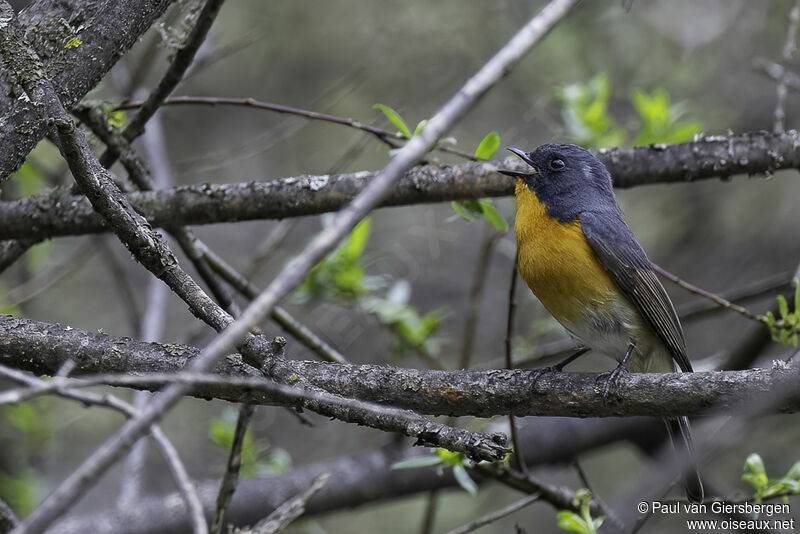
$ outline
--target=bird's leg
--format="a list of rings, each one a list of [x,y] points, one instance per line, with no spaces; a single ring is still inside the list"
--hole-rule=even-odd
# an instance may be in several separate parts
[[[545,368],[545,370],[549,370],[557,372],[561,372],[565,367],[590,350],[588,347],[580,347],[577,351],[567,358],[561,362],[551,367]]]
[[[602,373],[601,376],[606,375],[603,391],[603,398],[607,399],[609,393],[613,387],[616,387],[620,377],[627,371],[626,364],[629,358],[633,352],[636,346],[634,342],[631,342],[628,347],[626,352],[622,360],[615,369],[608,373]]]
[[[562,372],[566,366],[590,350],[588,347],[581,347],[574,353],[558,364],[539,369],[533,370],[532,380],[535,382],[544,374],[555,372]]]

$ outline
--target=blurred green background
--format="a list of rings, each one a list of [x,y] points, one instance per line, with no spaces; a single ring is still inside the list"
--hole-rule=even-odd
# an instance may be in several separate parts
[[[627,13],[618,2],[584,2],[504,80],[499,83],[451,133],[458,149],[472,153],[490,130],[500,134],[500,158],[508,145],[531,149],[545,141],[577,142],[597,146],[691,139],[696,131],[717,134],[773,128],[776,85],[752,66],[757,57],[780,61],[792,2],[637,0]],[[232,0],[225,5],[197,64],[175,95],[248,97],[338,115],[394,129],[374,103],[391,105],[412,127],[434,113],[544,2],[496,1],[277,2]],[[376,210],[339,283],[321,275],[317,292],[310,283],[285,303],[288,309],[354,362],[458,368],[470,293],[485,237],[497,232],[486,220],[465,221],[446,203]],[[655,263],[702,287],[720,294],[780,275],[789,279],[800,261],[799,214],[800,183],[792,170],[772,176],[642,187],[617,193],[629,224]],[[167,107],[160,113],[169,160],[179,184],[265,180],[296,175],[380,169],[390,159],[386,148],[367,134],[341,126],[245,108]],[[132,289],[139,312],[144,309],[149,276],[111,236],[57,239],[37,246],[0,278],[0,307],[32,318],[120,336],[137,336],[119,291],[119,269]],[[23,510],[31,507],[121,423],[119,416],[50,399],[0,411],[0,491]],[[253,424],[254,476],[387,443],[389,435],[313,417],[315,428],[304,427],[279,408],[259,408]],[[227,455],[223,448],[231,407],[221,402],[186,400],[166,418],[164,426],[196,479],[219,477]],[[704,470],[720,489],[750,491],[740,478],[745,457],[754,450],[764,457],[770,476],[779,476],[797,459],[798,417],[765,417],[746,439],[719,453]],[[513,229],[499,235],[491,251],[471,361],[476,366],[502,366],[508,283],[514,254]],[[297,521],[291,533],[418,532],[426,499],[425,495]],[[760,327],[733,313],[720,311],[685,323],[690,354],[699,369],[712,367]],[[632,447],[622,445],[594,451],[580,460],[599,496],[614,504],[634,488],[648,459]],[[166,66],[170,51],[153,29],[89,97],[118,102],[129,95],[124,78],[141,72],[144,86],[153,87]],[[263,221],[199,227],[196,232],[237,268],[247,271],[254,253],[278,223]],[[476,498],[458,489],[442,492],[434,532],[442,532],[517,499],[512,491],[495,484],[482,486]],[[522,283],[518,286],[515,358],[532,357],[537,347],[565,336]],[[5,200],[70,181],[55,150],[44,142],[2,193]],[[326,217],[302,217],[292,223],[283,245],[260,264],[254,281],[263,286],[323,225]],[[163,341],[202,345],[211,335],[170,295]],[[511,532],[515,522],[530,532],[558,532],[553,508],[538,503],[484,529],[488,533]],[[112,506],[121,480],[117,468],[75,510],[87,513]],[[156,452],[149,451],[147,490],[172,491],[172,484]],[[536,470],[541,477],[577,488],[581,485],[570,467]],[[673,519],[655,518],[643,532],[683,531]],[[746,304],[760,314],[774,306],[776,291]],[[501,216],[513,224],[514,202],[508,198],[493,201]],[[665,283],[678,308],[698,298]],[[787,127],[797,127],[797,96],[788,94]],[[792,348],[773,343],[758,362],[789,354]],[[609,369],[611,362],[587,357],[574,369]],[[290,338],[286,354],[294,359],[314,356]],[[712,420],[696,425],[699,436],[711,434],[721,422]],[[458,162],[458,157],[436,153],[440,163]],[[276,325],[266,324],[267,333],[281,333]],[[461,421],[478,429],[484,421]]]

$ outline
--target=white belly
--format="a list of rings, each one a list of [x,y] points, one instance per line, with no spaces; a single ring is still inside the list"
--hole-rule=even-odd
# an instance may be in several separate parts
[[[600,353],[618,361],[622,360],[629,346],[633,342],[636,348],[627,363],[627,370],[634,372],[674,372],[675,366],[671,354],[634,307],[627,299],[619,298],[614,301],[612,310],[598,308],[585,310],[581,321],[576,323],[565,321],[561,323],[567,330],[585,346],[595,352]]]

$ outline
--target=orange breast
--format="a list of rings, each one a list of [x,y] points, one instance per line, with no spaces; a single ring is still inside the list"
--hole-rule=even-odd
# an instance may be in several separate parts
[[[618,290],[615,283],[603,267],[583,235],[579,222],[562,223],[550,217],[536,195],[519,179],[516,186],[517,206],[515,230],[519,253],[519,269],[521,275],[536,296],[553,316],[561,323],[576,323],[580,321],[584,309],[600,307],[612,303]]]

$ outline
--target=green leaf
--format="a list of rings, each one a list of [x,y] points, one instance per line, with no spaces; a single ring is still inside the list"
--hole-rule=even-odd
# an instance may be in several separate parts
[[[373,109],[377,109],[383,112],[388,119],[401,133],[406,139],[410,139],[412,135],[410,130],[404,121],[396,111],[387,105],[378,103],[373,105]]]
[[[69,49],[76,48],[83,44],[83,41],[81,40],[77,37],[71,37],[66,43],[64,47],[65,49]]]
[[[450,451],[446,449],[440,447],[435,449],[435,454],[441,459],[443,463],[447,465],[460,466],[464,465],[466,459],[464,453]]]
[[[777,298],[780,316],[783,318],[787,317],[789,314],[788,308],[788,304],[786,298],[782,295],[778,295]]]
[[[32,468],[27,467],[12,476],[0,470],[0,492],[14,510],[21,516],[29,514],[41,501],[42,496],[45,495],[43,485],[36,475],[36,473]]]
[[[796,480],[800,483],[800,462],[795,462],[789,469],[786,473],[786,478],[791,478],[792,480]]]
[[[364,250],[371,234],[371,218],[367,217],[357,224],[345,242],[342,253],[351,259],[358,258]]]
[[[443,463],[442,459],[434,455],[429,456],[424,456],[408,458],[394,463],[390,467],[392,470],[430,467],[440,465]]]
[[[744,467],[747,472],[754,474],[766,476],[765,466],[762,459],[759,454],[755,453],[751,453],[747,458]]]
[[[363,267],[361,256],[368,242],[371,232],[371,218],[365,218],[355,227],[351,233],[337,248],[314,267],[293,296],[298,303],[306,303],[312,300],[323,298],[331,300],[350,300],[365,295],[369,290],[370,285],[375,283],[374,277],[366,277]]]
[[[656,143],[677,143],[691,140],[695,134],[702,130],[703,124],[699,121],[679,121],[684,112],[684,107],[680,104],[671,105],[669,93],[661,88],[657,88],[649,94],[637,89],[632,92],[631,100],[641,120],[641,130],[633,145],[644,145]]]
[[[770,483],[763,493],[761,498],[769,498],[777,495],[789,493],[792,494],[796,494],[800,489],[800,484],[795,480],[785,478],[775,480],[770,482]]]
[[[483,213],[487,220],[499,231],[504,232],[508,230],[508,223],[496,209],[490,199],[481,199],[479,202]]]
[[[234,436],[234,428],[227,422],[220,418],[214,418],[209,421],[209,437],[216,446],[223,449],[229,449],[233,442]]]
[[[476,150],[475,157],[480,160],[490,160],[500,146],[500,137],[498,133],[494,131],[492,131],[483,138]]]
[[[453,210],[463,219],[467,221],[473,221],[483,217],[483,208],[477,200],[473,199],[467,199],[469,200],[453,201],[450,203]]]
[[[574,84],[565,86],[557,90],[555,95],[561,105],[562,116],[568,134],[573,141],[588,148],[596,148],[606,146],[615,146],[621,144],[626,135],[624,129],[618,126],[608,112],[611,90],[610,84],[607,74],[600,72],[584,84]]]
[[[582,534],[591,534],[591,530],[584,520],[577,514],[571,511],[564,510],[557,513],[557,524],[559,528],[570,532],[574,532]]]
[[[800,311],[800,280],[796,278],[793,281],[795,285],[794,304],[794,313],[799,315]]]
[[[413,135],[415,136],[419,134],[424,128],[427,124],[428,122],[427,120],[423,120],[418,123],[418,124],[415,129]]]
[[[476,496],[478,492],[478,488],[474,481],[472,480],[464,467],[460,465],[455,465],[453,468],[453,473],[457,482],[462,488],[473,496]]]
[[[766,488],[768,483],[768,479],[766,473],[764,464],[762,458],[756,453],[752,453],[747,458],[744,467],[744,472],[742,479],[752,485],[756,491],[756,495],[760,496]]]

